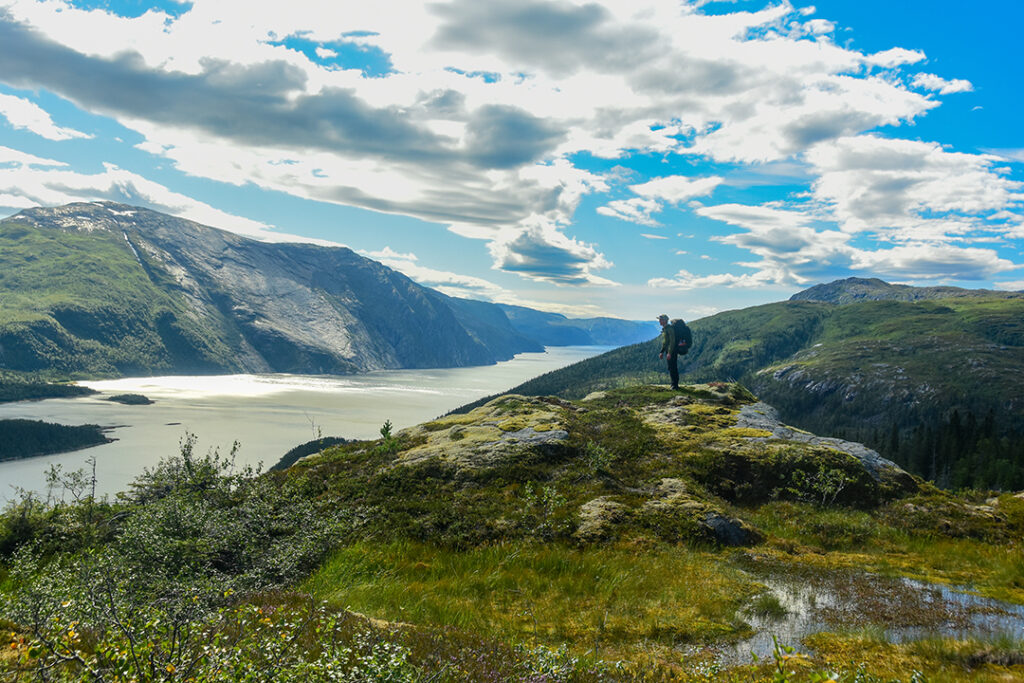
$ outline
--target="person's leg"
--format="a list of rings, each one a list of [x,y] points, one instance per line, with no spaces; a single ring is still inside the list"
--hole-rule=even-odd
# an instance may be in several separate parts
[[[678,354],[672,353],[667,356],[667,362],[671,383],[671,388],[678,389],[679,378],[678,367]]]

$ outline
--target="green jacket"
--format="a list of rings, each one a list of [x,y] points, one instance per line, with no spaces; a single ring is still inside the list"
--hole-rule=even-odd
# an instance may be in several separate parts
[[[674,327],[670,322],[663,327],[662,334],[662,340],[661,353],[664,354],[672,353],[676,348],[676,336]]]

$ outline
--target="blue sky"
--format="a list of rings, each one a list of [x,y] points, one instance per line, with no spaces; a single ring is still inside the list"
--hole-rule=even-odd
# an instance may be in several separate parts
[[[642,320],[664,312],[693,319],[722,310],[779,300],[813,284],[847,276],[878,277],[897,282],[1024,290],[1024,143],[1020,136],[1019,56],[1012,51],[1024,10],[1015,0],[967,6],[952,2],[765,2],[512,0],[374,3],[90,0],[0,0],[0,216],[32,206],[104,199],[139,204],[266,240],[313,240],[348,246],[450,294],[531,306],[578,316],[605,314]]]

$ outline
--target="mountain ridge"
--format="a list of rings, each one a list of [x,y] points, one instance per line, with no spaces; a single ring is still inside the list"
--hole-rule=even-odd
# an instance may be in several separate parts
[[[827,283],[821,283],[796,293],[790,297],[789,301],[818,301],[842,305],[862,301],[894,300],[899,301],[917,301],[964,297],[1011,298],[1024,297],[1024,292],[980,289],[970,289],[948,286],[935,286],[923,287],[900,284],[891,284],[877,278],[863,278],[852,277]]]
[[[292,243],[267,243],[142,208],[107,202],[28,209],[0,222],[0,242],[4,247],[0,277],[0,297],[6,309],[0,319],[0,368],[58,376],[142,373],[288,372],[345,374],[380,369],[487,365],[525,351],[542,351],[544,344],[514,328],[498,304],[457,299],[418,284],[402,274],[345,248]],[[623,340],[635,341],[637,324],[620,320]]]

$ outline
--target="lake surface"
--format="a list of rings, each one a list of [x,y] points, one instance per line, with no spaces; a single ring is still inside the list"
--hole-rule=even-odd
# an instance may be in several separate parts
[[[237,439],[241,446],[235,462],[270,467],[292,447],[322,435],[364,439],[378,438],[381,424],[390,419],[396,430],[427,421],[475,399],[506,390],[536,376],[608,350],[608,346],[549,347],[544,353],[526,353],[492,366],[442,369],[381,371],[353,376],[315,376],[287,374],[153,377],[79,382],[102,393],[86,397],[0,404],[0,418],[30,418],[65,424],[96,424],[113,428],[106,434],[116,442],[63,454],[0,462],[0,502],[15,497],[15,487],[38,492],[45,491],[45,475],[51,465],[60,464],[65,471],[83,468],[88,457],[95,456],[99,494],[111,494],[125,489],[136,476],[165,457],[176,454],[185,432],[197,435],[196,453],[218,448],[226,454]],[[156,402],[152,405],[130,406],[105,400],[109,396],[124,393],[142,393]]]

